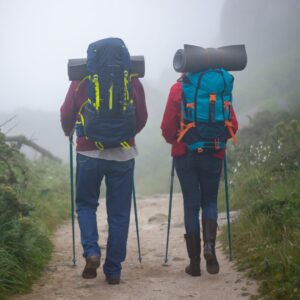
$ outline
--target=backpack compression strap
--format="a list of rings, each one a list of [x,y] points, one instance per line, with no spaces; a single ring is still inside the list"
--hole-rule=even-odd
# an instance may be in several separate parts
[[[187,126],[184,122],[183,116],[183,112],[181,112],[181,114],[180,129],[178,130],[178,134],[177,143],[179,143],[185,135],[191,128],[195,128],[196,127],[196,123],[194,122],[188,123]]]
[[[125,141],[120,143],[121,148],[122,148],[126,150],[132,149],[131,148],[131,147],[129,143]],[[103,150],[105,149],[104,145],[100,142],[95,142],[95,144],[98,150]]]
[[[100,97],[101,99],[100,92],[100,86],[99,81],[98,74],[94,74],[92,80],[93,85],[94,83],[95,93],[95,101],[94,106],[97,111],[99,110],[100,106]]]
[[[125,71],[124,69],[124,83],[123,81],[124,87],[124,96],[123,109],[124,113],[126,111],[128,106],[132,104],[133,104],[133,99],[130,99],[130,94],[128,88],[129,82],[131,81],[131,77],[126,69]]]

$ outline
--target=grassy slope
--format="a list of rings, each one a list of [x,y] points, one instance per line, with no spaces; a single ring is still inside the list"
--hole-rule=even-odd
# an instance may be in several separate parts
[[[4,299],[8,296],[14,294],[29,291],[33,281],[38,277],[44,266],[51,256],[52,246],[49,237],[57,225],[69,215],[68,194],[69,194],[67,170],[62,166],[49,161],[41,160],[32,163],[26,160],[17,150],[6,145],[1,134],[0,137],[0,196],[0,299]]]
[[[242,213],[239,219],[232,226],[233,237],[233,251],[239,269],[248,271],[249,275],[261,281],[260,294],[265,299],[299,299],[300,291],[300,187],[299,183],[300,177],[300,130],[299,121],[285,120],[296,116],[265,113],[261,113],[251,126],[240,133],[241,139],[241,145],[230,153],[230,157],[236,159],[231,161],[230,178],[231,205],[233,209],[242,209]],[[263,121],[269,123],[270,129],[261,130]],[[224,243],[227,237],[224,231],[223,237]],[[260,132],[261,136],[257,136],[256,132]],[[278,123],[281,117],[283,122]]]

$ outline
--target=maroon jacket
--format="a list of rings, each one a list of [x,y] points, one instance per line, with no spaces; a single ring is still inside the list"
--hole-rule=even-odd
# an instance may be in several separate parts
[[[185,143],[181,141],[177,143],[178,131],[180,126],[181,112],[182,88],[182,83],[177,81],[172,87],[170,91],[163,118],[161,125],[162,133],[163,136],[168,143],[172,144],[172,156],[181,156],[187,153],[187,147]],[[233,126],[233,132],[235,133],[238,129],[238,124],[233,107],[231,113],[231,122]],[[223,150],[212,155],[220,159],[224,158],[225,151]]]
[[[80,84],[80,81],[73,81],[70,86],[64,102],[60,110],[61,114],[61,121],[62,127],[66,136],[69,136],[73,131],[77,118],[80,108],[83,103],[87,98],[87,86],[86,82]],[[140,132],[144,127],[147,121],[148,115],[146,106],[144,90],[142,85],[139,79],[132,79],[133,89],[133,98],[136,111],[136,134]],[[93,141],[88,140],[84,137],[78,137],[76,150],[79,151],[97,150],[97,149]],[[134,139],[129,141],[129,145],[135,145]]]

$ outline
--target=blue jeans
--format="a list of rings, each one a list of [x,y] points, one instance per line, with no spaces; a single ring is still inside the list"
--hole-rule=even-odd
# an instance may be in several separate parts
[[[205,155],[193,153],[187,153],[189,154],[174,158],[175,167],[180,183],[183,195],[184,203],[184,218],[186,233],[189,234],[196,234],[200,233],[199,214],[201,207],[202,211],[202,219],[211,219],[216,221],[218,216],[217,203],[218,190],[222,167],[222,160],[216,158],[210,155]]]
[[[76,200],[78,219],[81,235],[81,241],[84,251],[83,256],[86,258],[93,255],[101,256],[101,251],[97,241],[99,239],[97,226],[96,211],[99,204],[98,201],[100,193],[100,186],[103,178],[105,177],[106,189],[106,195],[107,217],[109,227],[106,258],[103,270],[107,277],[114,278],[119,277],[122,269],[121,264],[125,259],[129,225],[130,219],[131,202],[133,183],[134,159],[121,162],[91,158],[77,153],[76,191]]]

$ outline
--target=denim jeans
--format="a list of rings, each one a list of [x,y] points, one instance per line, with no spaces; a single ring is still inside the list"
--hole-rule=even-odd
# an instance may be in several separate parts
[[[218,215],[217,202],[218,190],[222,167],[222,160],[221,160],[210,155],[206,155],[193,153],[187,153],[186,155],[174,158],[175,167],[180,183],[183,195],[184,203],[184,218],[186,233],[189,234],[198,234],[200,231],[199,217],[200,207],[202,210],[202,218],[216,220]]]
[[[105,176],[106,190],[107,219],[109,228],[106,252],[106,260],[103,269],[106,276],[112,278],[119,277],[121,272],[121,263],[125,260],[130,216],[133,183],[134,159],[126,161],[114,161],[99,159],[77,154],[76,191],[76,202],[78,219],[81,235],[81,241],[84,251],[83,256],[86,258],[93,255],[101,256],[101,250],[98,244],[98,234],[96,214],[100,192],[100,184]]]

